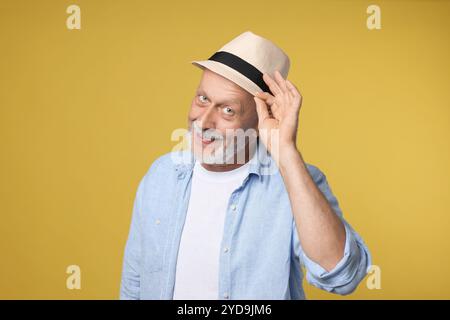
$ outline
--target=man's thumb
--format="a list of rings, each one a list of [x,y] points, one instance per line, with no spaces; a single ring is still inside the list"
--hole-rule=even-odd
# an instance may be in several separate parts
[[[266,103],[261,99],[257,97],[254,97],[255,102],[256,104],[256,108],[259,119],[259,121],[262,121],[269,116],[269,114]]]

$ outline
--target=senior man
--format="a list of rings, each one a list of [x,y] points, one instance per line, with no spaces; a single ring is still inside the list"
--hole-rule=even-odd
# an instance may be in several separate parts
[[[305,299],[302,283],[304,275],[303,266],[309,283],[326,291],[343,295],[353,292],[366,274],[371,264],[370,254],[363,240],[343,217],[337,199],[333,194],[324,174],[315,166],[305,163],[296,143],[299,114],[302,98],[296,86],[287,79],[290,63],[288,56],[272,42],[248,30],[232,40],[212,55],[208,60],[191,62],[203,70],[202,77],[192,102],[188,116],[189,150],[171,152],[158,158],[152,165],[140,183],[136,194],[128,239],[125,248],[120,295],[122,299]]]

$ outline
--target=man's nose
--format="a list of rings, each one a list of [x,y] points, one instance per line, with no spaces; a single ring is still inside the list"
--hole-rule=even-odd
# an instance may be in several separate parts
[[[204,109],[204,111],[199,120],[201,120],[202,126],[202,128],[215,128],[215,116],[216,118],[215,106],[213,105],[211,105]]]

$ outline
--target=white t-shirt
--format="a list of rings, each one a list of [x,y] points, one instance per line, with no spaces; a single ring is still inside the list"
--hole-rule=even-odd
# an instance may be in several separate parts
[[[180,243],[176,268],[176,278],[173,299],[197,299],[214,300],[218,299],[220,249],[222,240],[225,217],[229,200],[232,192],[240,186],[247,175],[249,169],[250,161],[235,170],[223,172],[216,172],[205,169],[197,160],[193,172],[191,191],[189,203]]]

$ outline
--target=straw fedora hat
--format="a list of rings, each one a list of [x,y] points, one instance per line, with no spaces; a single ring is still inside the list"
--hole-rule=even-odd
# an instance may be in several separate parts
[[[226,78],[235,83],[253,95],[260,91],[271,92],[263,79],[263,73],[267,73],[273,77],[275,70],[278,70],[284,78],[287,78],[290,66],[290,60],[286,53],[280,48],[272,42],[250,31],[246,31],[235,38],[226,44],[206,60],[198,60],[190,61],[192,64],[202,69],[206,68]]]

